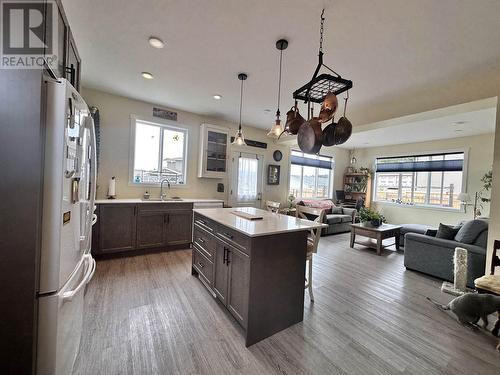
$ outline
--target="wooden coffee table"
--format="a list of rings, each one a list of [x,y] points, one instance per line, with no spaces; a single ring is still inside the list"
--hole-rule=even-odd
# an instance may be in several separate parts
[[[375,227],[363,224],[351,224],[351,234],[350,247],[353,248],[355,243],[368,247],[373,248],[377,250],[377,255],[381,255],[382,249],[393,245],[394,244],[384,245],[382,240],[394,237],[395,239],[394,245],[398,251],[399,249],[400,243],[400,233],[401,225],[383,224],[379,227]],[[359,236],[368,237],[368,239],[363,241],[356,241],[357,234]]]

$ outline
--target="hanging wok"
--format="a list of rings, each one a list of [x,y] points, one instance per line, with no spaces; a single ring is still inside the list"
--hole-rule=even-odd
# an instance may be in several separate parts
[[[333,120],[332,123],[326,126],[323,130],[323,140],[322,142],[323,146],[327,146],[327,147],[336,145],[335,144],[335,132],[337,125]]]
[[[335,145],[339,145],[345,143],[350,137],[352,133],[352,125],[350,121],[344,116],[342,116],[339,120],[336,127],[335,126],[334,139],[334,143]]]
[[[335,94],[334,94],[330,92],[325,97],[321,105],[321,109],[319,115],[319,120],[322,124],[332,119],[338,107],[338,100]]]
[[[321,124],[315,116],[300,126],[297,137],[297,141],[300,149],[305,153],[312,154],[317,154],[321,148],[323,143],[323,134]]]
[[[288,129],[289,133],[295,135],[298,133],[300,126],[306,122],[306,121],[300,114],[298,109],[296,105],[295,104],[287,113],[287,118],[285,126],[285,129]]]

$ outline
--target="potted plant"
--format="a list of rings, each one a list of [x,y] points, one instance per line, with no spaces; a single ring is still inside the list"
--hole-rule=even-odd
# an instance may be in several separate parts
[[[385,217],[380,213],[376,211],[369,208],[362,208],[359,213],[359,218],[361,222],[365,225],[367,224],[375,227],[379,227],[381,224],[385,222]]]

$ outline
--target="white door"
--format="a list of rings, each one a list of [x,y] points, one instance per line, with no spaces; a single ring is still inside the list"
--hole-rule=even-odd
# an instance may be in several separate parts
[[[263,156],[261,155],[239,152],[233,152],[231,163],[231,179],[230,202],[231,206],[240,206],[261,208],[262,194],[263,164]]]

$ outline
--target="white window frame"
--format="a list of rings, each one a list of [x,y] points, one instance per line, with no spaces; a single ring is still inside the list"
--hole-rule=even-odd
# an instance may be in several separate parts
[[[169,184],[178,188],[185,188],[189,187],[188,182],[188,166],[187,168],[188,160],[188,150],[189,128],[185,126],[172,121],[145,117],[134,115],[130,115],[130,136],[129,159],[129,177],[128,186],[146,187],[158,187],[162,183],[139,183],[134,181],[135,148],[135,135],[137,122],[145,123],[149,125],[171,130],[184,132],[184,168],[183,172],[184,176],[184,184],[173,183]],[[163,131],[161,131],[159,143],[160,147],[159,159],[159,163],[162,158],[163,148]]]
[[[430,154],[437,154],[460,153],[464,153],[462,176],[461,192],[467,192],[468,178],[468,170],[469,152],[470,148],[458,148],[456,149],[450,149],[434,151],[403,152],[379,155],[375,156],[373,160],[373,170],[376,171],[377,159],[382,158],[387,158],[401,156],[402,153],[406,156],[422,156]],[[378,173],[375,172],[374,184],[372,194],[372,201],[378,204],[387,205],[391,205],[410,208],[440,210],[456,212],[465,212],[465,208],[462,204],[459,209],[451,207],[441,206],[429,204],[403,204],[381,200],[377,200]],[[401,189],[402,179],[400,176],[399,181],[398,198],[401,199]],[[428,183],[426,196],[429,197],[430,184]],[[415,178],[415,171],[414,173],[413,182]],[[412,189],[412,199],[413,197],[413,187]]]
[[[333,156],[323,155],[315,155],[320,156],[327,157],[331,158],[332,169],[330,169],[329,186],[329,195],[333,198],[334,182],[334,177],[335,161]],[[291,193],[291,168],[293,164],[291,162],[291,157],[293,152],[296,152],[304,154],[301,150],[293,150],[293,148],[290,152],[290,160],[288,178],[288,195],[292,194]],[[303,170],[304,166],[300,166],[301,167],[300,184],[300,196],[294,197],[297,199],[302,199],[303,185]],[[318,183],[318,167],[315,167],[315,193],[317,193]],[[328,199],[328,197],[320,197],[314,196],[316,197],[305,197],[305,199]]]

